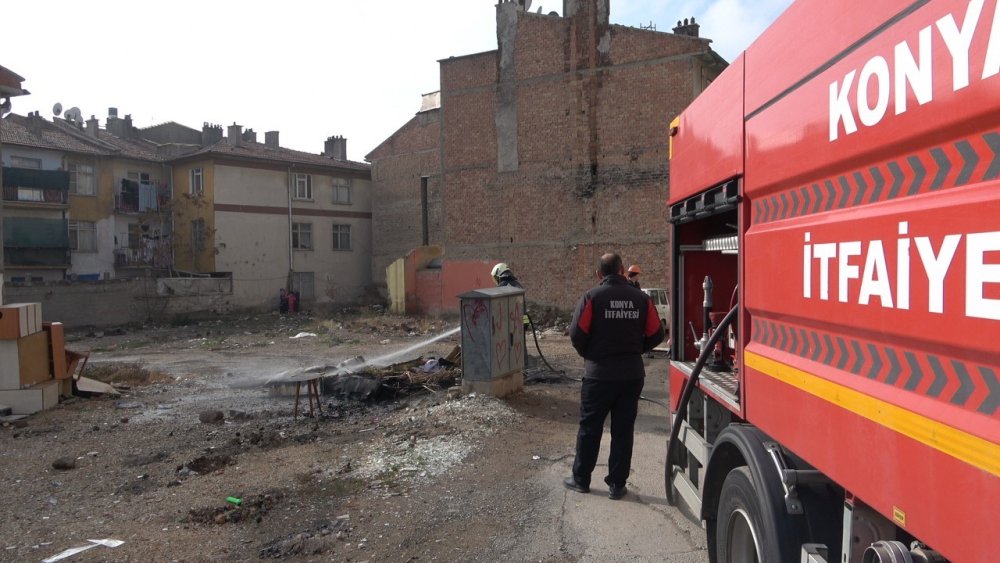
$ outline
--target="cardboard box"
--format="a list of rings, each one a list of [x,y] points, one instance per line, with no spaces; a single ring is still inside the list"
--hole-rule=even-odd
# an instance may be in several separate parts
[[[49,334],[43,331],[32,334],[17,340],[20,377],[21,387],[26,387],[52,379],[49,343]]]
[[[43,329],[41,307],[41,303],[17,303],[0,306],[0,339],[14,339],[24,337],[39,332]]]
[[[10,406],[15,414],[32,414],[52,407],[58,404],[59,396],[60,382],[53,380],[19,390],[0,390],[0,403]]]
[[[15,390],[21,388],[20,379],[20,367],[18,341],[16,340],[0,340],[0,390]]]

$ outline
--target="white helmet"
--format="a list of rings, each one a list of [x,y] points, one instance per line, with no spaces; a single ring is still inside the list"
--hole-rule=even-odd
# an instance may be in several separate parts
[[[492,268],[491,275],[497,284],[499,283],[501,276],[506,272],[510,272],[510,269],[506,263],[498,263]]]

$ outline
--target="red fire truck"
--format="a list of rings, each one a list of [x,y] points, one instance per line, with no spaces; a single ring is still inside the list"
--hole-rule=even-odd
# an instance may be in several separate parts
[[[798,0],[671,124],[672,321],[670,379],[674,424],[666,462],[667,495],[705,521],[712,562],[855,561],[1000,562],[1000,250],[1000,11],[997,0]]]

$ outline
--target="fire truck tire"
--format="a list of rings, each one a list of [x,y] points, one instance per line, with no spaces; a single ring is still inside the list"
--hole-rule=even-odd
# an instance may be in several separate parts
[[[776,539],[769,537],[765,528],[759,500],[760,496],[754,484],[750,470],[744,465],[731,470],[724,481],[720,494],[719,504],[716,521],[715,545],[715,563],[761,563],[781,560]]]

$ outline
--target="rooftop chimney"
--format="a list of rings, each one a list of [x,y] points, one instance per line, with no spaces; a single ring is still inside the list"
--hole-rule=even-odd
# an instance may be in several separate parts
[[[202,139],[202,146],[205,147],[217,143],[223,138],[223,134],[221,125],[210,124],[207,122],[203,122]]]
[[[323,155],[337,160],[346,161],[346,147],[347,139],[341,136],[331,136],[325,142]]]
[[[695,18],[693,16],[690,21],[686,18],[682,21],[678,21],[677,26],[672,30],[674,34],[695,37],[699,37],[699,31],[700,25],[695,22]]]
[[[125,138],[129,135],[131,128],[131,115],[127,115],[124,119],[120,119],[117,115],[117,108],[109,108],[109,114],[106,123],[106,130],[108,133],[120,138]]]
[[[236,147],[241,146],[242,142],[242,126],[235,123],[227,127],[227,135],[228,141],[230,145]]]
[[[29,112],[28,117],[29,130],[35,135],[40,135],[42,130],[42,124],[43,118],[41,118],[39,112]]]
[[[279,131],[266,131],[265,134],[265,147],[273,149],[279,149]]]
[[[255,143],[257,142],[257,137],[256,132],[249,128],[243,132],[242,136],[242,140],[246,142]]]
[[[99,122],[93,114],[90,119],[86,121],[86,131],[88,135],[93,138],[97,138],[98,136]]]

